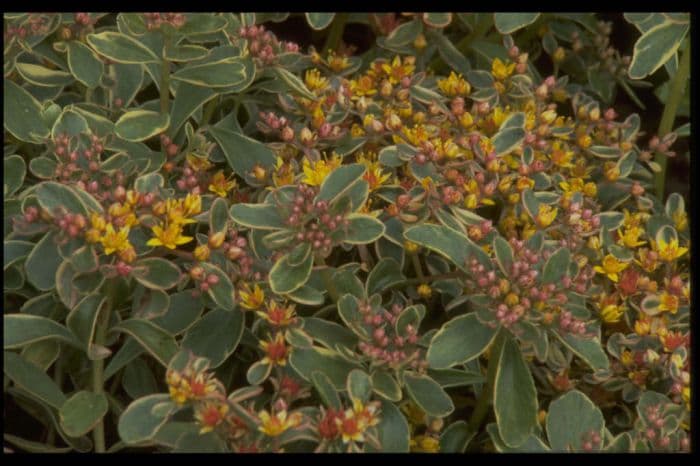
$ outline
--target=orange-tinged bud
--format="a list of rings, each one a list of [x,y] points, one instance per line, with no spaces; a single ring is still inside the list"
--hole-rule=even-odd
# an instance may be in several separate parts
[[[267,172],[265,168],[259,165],[255,165],[253,169],[253,174],[257,181],[263,181],[265,180],[267,176]]]
[[[200,245],[195,248],[194,252],[194,256],[197,260],[201,261],[205,261],[209,259],[210,255],[210,250],[208,246],[206,245]]]
[[[215,249],[220,248],[223,243],[227,234],[223,231],[220,231],[210,236],[209,239],[208,244],[210,248]]]

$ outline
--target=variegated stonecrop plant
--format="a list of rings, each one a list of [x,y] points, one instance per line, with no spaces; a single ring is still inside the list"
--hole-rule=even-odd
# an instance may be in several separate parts
[[[36,452],[139,450],[241,452],[688,451],[690,426],[689,223],[682,195],[664,195],[665,160],[676,138],[689,135],[689,125],[675,128],[689,75],[689,14],[626,14],[642,34],[629,59],[609,47],[609,27],[591,14],[482,13],[366,14],[306,13],[311,29],[328,31],[322,53],[280,40],[261,24],[284,21],[289,14],[216,13],[4,14],[4,391],[10,411],[4,434],[6,449]],[[616,82],[626,92],[663,66],[670,77],[658,135],[642,135],[640,115],[619,118],[614,108]],[[368,23],[377,35],[377,46],[357,57],[341,41],[345,24]],[[542,49],[553,58],[553,75],[545,77],[531,64]],[[22,432],[23,416],[33,417],[40,433]]]

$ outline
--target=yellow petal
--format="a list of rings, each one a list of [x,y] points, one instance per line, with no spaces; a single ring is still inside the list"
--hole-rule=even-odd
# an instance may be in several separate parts
[[[147,246],[158,246],[163,245],[163,244],[159,238],[153,237],[155,238],[151,238],[147,243],[146,242]]]

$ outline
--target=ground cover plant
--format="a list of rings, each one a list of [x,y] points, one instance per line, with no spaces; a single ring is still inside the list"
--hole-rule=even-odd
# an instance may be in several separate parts
[[[4,438],[5,452],[667,452],[690,451],[690,234],[686,183],[672,168],[687,167],[689,126],[690,18],[686,13],[607,14],[537,13],[240,13],[4,13]],[[615,39],[615,28],[626,31],[627,42]]]

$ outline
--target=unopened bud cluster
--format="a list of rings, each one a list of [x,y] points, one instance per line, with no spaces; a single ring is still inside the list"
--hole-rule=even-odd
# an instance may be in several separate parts
[[[279,41],[271,31],[267,31],[263,25],[252,25],[247,27],[243,26],[238,30],[238,37],[248,41],[248,49],[253,57],[260,60],[264,64],[269,65],[276,62],[280,53],[294,53],[299,52],[299,47],[297,43],[289,42]]]
[[[196,247],[193,254],[195,258],[200,261],[208,261],[213,251],[218,251],[224,255],[229,262],[237,266],[237,271],[240,276],[246,278],[254,277],[258,280],[260,274],[253,274],[253,267],[254,259],[248,247],[248,240],[235,229],[230,228],[225,232],[223,231],[210,234],[208,242]]]
[[[49,21],[47,16],[38,14],[29,15],[28,19],[20,24],[10,24],[6,29],[4,35],[4,39],[6,43],[15,37],[20,40],[24,40],[29,37],[42,35],[48,33],[48,25]]]
[[[492,300],[492,304],[488,305],[497,321],[507,328],[511,328],[522,319],[533,322],[541,322],[548,326],[554,324],[555,316],[554,311],[558,311],[558,327],[560,331],[580,335],[586,335],[586,323],[575,317],[569,311],[560,309],[568,303],[567,290],[584,292],[593,272],[589,268],[581,270],[573,280],[566,275],[559,283],[542,283],[539,268],[541,261],[541,254],[527,247],[524,241],[511,238],[509,243],[514,253],[513,262],[506,271],[506,275],[502,278],[496,259],[492,259],[492,270],[487,271],[485,266],[475,258],[471,258],[468,263],[468,269],[475,279],[471,283],[477,292],[487,294]],[[544,254],[546,260],[551,253],[547,250]],[[513,332],[518,332],[517,328],[513,328]]]
[[[176,29],[178,29],[186,24],[186,16],[182,13],[173,13],[175,12],[163,13],[154,12],[143,14],[146,26],[149,31],[160,29],[165,23]]]
[[[373,307],[368,301],[359,304],[359,310],[362,315],[362,322],[370,334],[370,340],[359,342],[359,349],[376,364],[384,364],[393,369],[401,367],[408,367],[419,370],[425,370],[427,366],[424,350],[417,346],[418,338],[418,329],[411,324],[407,325],[402,329],[402,333],[398,333],[395,325],[398,317],[405,308],[399,304],[393,304],[389,310],[379,307]]]
[[[317,189],[303,184],[299,184],[291,206],[285,206],[288,212],[285,223],[296,231],[296,243],[308,242],[311,246],[313,251],[325,257],[329,254],[338,241],[339,235],[349,224],[346,216],[348,212],[335,212],[329,205],[327,201],[322,200],[316,201]]]

